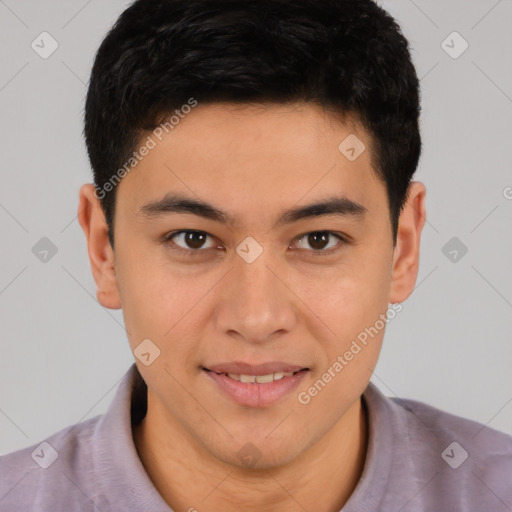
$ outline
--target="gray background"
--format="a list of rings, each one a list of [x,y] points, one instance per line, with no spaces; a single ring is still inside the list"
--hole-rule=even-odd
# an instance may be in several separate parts
[[[79,186],[92,180],[81,132],[85,92],[94,54],[104,35],[129,2],[92,0],[0,0],[0,116],[1,165],[0,210],[0,455],[36,443],[61,428],[106,412],[120,379],[134,359],[125,334],[121,311],[109,311],[97,302],[84,237],[76,217]],[[424,151],[416,177],[427,186],[427,221],[422,238],[421,261],[417,287],[396,318],[388,325],[382,355],[372,380],[387,395],[414,398],[512,434],[512,229],[512,178],[512,35],[512,2],[508,0],[453,1],[399,0],[381,2],[398,20],[413,49],[413,57],[422,85],[422,131]],[[60,46],[45,60],[30,45],[45,30]],[[31,250],[45,236],[58,248],[44,263]],[[463,257],[459,246],[456,262],[443,246],[454,236],[469,249]],[[446,38],[456,30],[470,46],[458,59],[450,56],[462,48],[459,36]]]

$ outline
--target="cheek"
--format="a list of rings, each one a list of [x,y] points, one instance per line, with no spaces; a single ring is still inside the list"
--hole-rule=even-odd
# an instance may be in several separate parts
[[[391,274],[388,265],[388,255],[384,254],[380,257],[375,253],[366,249],[351,262],[339,269],[331,275],[331,279],[322,288],[317,287],[316,291],[311,291],[308,302],[314,306],[312,308],[330,329],[329,342],[326,346],[332,359],[339,353],[344,352],[354,339],[378,322],[379,331],[383,330],[382,325],[381,315],[385,315],[388,307]],[[379,336],[375,335],[376,344]]]
[[[209,317],[205,314],[205,306],[209,303],[204,300],[205,290],[211,289],[219,278],[215,275],[201,275],[195,276],[188,270],[182,272],[171,266],[169,262],[150,258],[133,250],[123,259],[118,272],[123,313],[129,341],[133,352],[143,340],[150,339],[160,351],[157,367],[163,364],[174,374],[183,376],[184,369],[190,367],[189,360],[195,365],[195,352],[194,345],[199,337],[198,333],[204,329]]]
[[[143,338],[160,339],[176,322],[175,318],[180,315],[186,301],[186,292],[180,284],[180,280],[175,278],[165,267],[161,262],[152,261],[144,252],[133,249],[128,249],[120,253],[118,260],[119,264],[115,266],[125,323],[131,339],[134,343]]]
[[[315,298],[313,303],[319,305],[319,310],[326,313],[334,322],[344,325],[362,325],[381,312],[382,307],[386,308],[389,293],[390,277],[385,270],[373,264],[365,266],[360,262],[357,269],[346,271],[330,282],[328,291]]]

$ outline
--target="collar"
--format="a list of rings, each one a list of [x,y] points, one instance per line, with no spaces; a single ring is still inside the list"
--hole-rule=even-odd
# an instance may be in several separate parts
[[[138,455],[133,438],[132,427],[144,418],[147,408],[147,387],[134,362],[122,379],[107,413],[101,417],[96,426],[94,435],[98,441],[98,450],[94,452],[94,465],[98,472],[98,484],[102,489],[103,495],[116,498],[116,509],[126,509],[135,512],[151,510],[157,512],[173,512],[160,495],[147,474]],[[343,508],[343,512],[354,512],[358,510],[378,510],[386,493],[391,473],[399,468],[401,472],[406,471],[404,461],[398,461],[399,457],[395,448],[404,442],[396,439],[401,429],[397,422],[400,416],[392,410],[399,406],[386,397],[371,381],[362,395],[363,405],[367,410],[368,432],[368,446],[363,472],[356,488]]]

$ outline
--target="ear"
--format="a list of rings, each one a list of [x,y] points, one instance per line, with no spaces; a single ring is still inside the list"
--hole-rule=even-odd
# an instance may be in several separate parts
[[[121,309],[121,304],[117,284],[114,262],[114,253],[109,241],[106,219],[99,200],[95,194],[95,188],[93,184],[86,184],[81,187],[79,194],[78,219],[87,240],[88,254],[93,275],[97,288],[97,298],[101,305],[110,309]]]
[[[422,182],[412,182],[409,186],[407,199],[399,219],[399,223],[397,235],[397,243],[394,250],[390,299],[391,303],[403,302],[408,298],[414,289],[416,283],[419,266],[419,257],[421,233],[426,219],[425,201],[426,189]]]

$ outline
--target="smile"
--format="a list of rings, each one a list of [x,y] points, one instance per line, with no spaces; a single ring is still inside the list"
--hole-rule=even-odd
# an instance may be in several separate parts
[[[245,383],[267,383],[282,379],[286,377],[290,377],[298,372],[278,372],[274,373],[270,373],[265,375],[249,375],[229,373],[222,374],[225,375],[232,379]]]
[[[214,385],[221,395],[228,398],[236,404],[249,407],[264,407],[269,406],[283,399],[292,393],[309,371],[309,369],[305,368],[299,370],[286,372],[280,371],[258,375],[233,373],[229,372],[216,372],[203,368],[203,372]]]

